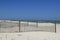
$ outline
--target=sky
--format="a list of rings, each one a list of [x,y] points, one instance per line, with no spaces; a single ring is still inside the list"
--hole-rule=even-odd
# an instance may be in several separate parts
[[[60,20],[60,0],[0,0],[0,19],[9,19],[22,20],[22,19],[25,20]]]

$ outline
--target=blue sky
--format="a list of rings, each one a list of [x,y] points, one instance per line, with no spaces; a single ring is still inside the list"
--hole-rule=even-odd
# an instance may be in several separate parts
[[[40,20],[60,20],[60,0],[0,0],[0,19],[17,19],[15,20],[19,19],[17,20],[24,19],[29,20],[27,19],[33,20],[31,19]]]

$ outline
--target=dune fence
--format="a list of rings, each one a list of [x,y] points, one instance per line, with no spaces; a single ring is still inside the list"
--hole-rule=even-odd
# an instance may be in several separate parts
[[[20,21],[22,20],[17,21],[7,20],[0,20],[0,33],[14,33],[18,32],[16,33],[21,32],[27,32],[40,31],[53,32],[57,33],[56,32],[56,22],[54,23],[46,22],[42,22],[36,21],[38,22],[26,21]]]

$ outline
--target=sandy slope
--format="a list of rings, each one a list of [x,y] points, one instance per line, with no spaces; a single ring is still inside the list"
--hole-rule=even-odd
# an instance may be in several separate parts
[[[21,33],[0,33],[0,40],[60,40],[60,33],[56,33],[48,32],[23,32]]]
[[[8,28],[5,29],[3,28],[2,28],[0,30],[1,33],[0,33],[0,40],[60,40],[60,24],[58,24],[56,25],[56,30],[57,32],[55,33],[54,32],[50,32],[51,30],[55,30],[53,29],[54,27],[53,27],[55,24],[52,24],[52,23],[40,23],[38,25],[39,28],[35,28],[35,26],[32,27],[32,24],[34,25],[36,25],[36,23],[31,23],[31,22],[29,22],[29,26],[26,26],[24,25],[24,26],[21,26],[21,30],[26,31],[28,30],[28,31],[30,30],[33,29],[33,30],[37,30],[38,29],[40,30],[41,29],[42,30],[43,29],[43,30],[46,30],[49,31],[49,32],[46,32],[46,31],[44,32],[44,31],[37,31],[37,32],[21,32],[21,33],[2,33],[4,31],[4,32],[15,32],[15,31],[18,31],[19,28],[18,27],[16,24],[13,24],[13,25],[8,25],[5,23],[5,25],[0,25],[3,26],[4,28],[5,26],[8,27]],[[14,27],[10,29],[11,26],[15,26]],[[16,22],[13,22],[13,23],[16,23]],[[25,24],[28,24],[25,22]],[[48,27],[45,27],[45,26],[48,26]],[[8,22],[10,22],[9,20]],[[17,29],[16,26],[17,26]],[[50,27],[52,27],[50,28]],[[24,29],[24,28],[26,28]],[[51,29],[51,28],[53,28]],[[17,22],[18,23],[18,22]],[[22,23],[23,23],[23,22]],[[7,26],[6,25],[7,25]],[[50,26],[51,25],[51,26]],[[9,26],[9,27],[8,26]],[[40,26],[40,27],[39,26]],[[9,28],[9,29],[8,28]],[[15,30],[14,30],[15,29]],[[1,31],[2,30],[2,31]]]

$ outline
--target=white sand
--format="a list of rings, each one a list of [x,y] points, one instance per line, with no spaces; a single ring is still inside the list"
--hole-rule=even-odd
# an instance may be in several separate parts
[[[60,24],[57,24],[56,27],[56,32],[59,33],[60,33]]]
[[[23,32],[21,33],[0,33],[0,40],[60,40],[60,33],[56,33],[48,32]]]

